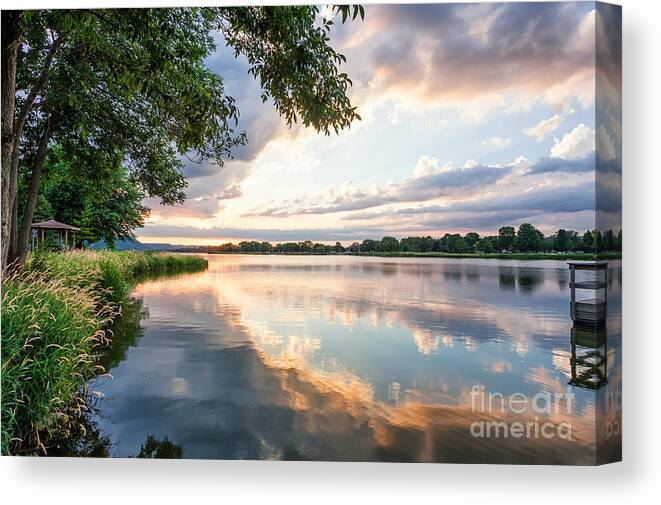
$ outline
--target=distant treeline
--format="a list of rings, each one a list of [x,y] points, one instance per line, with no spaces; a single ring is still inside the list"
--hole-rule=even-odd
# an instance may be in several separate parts
[[[368,239],[352,243],[349,247],[345,247],[338,241],[334,246],[310,241],[278,243],[274,245],[269,242],[251,241],[244,241],[237,244],[228,243],[217,246],[206,246],[192,247],[188,250],[199,252],[218,253],[303,254],[382,253],[414,252],[419,253],[433,252],[455,254],[531,253],[554,252],[569,253],[621,252],[622,238],[621,230],[616,234],[612,231],[587,230],[582,236],[572,230],[560,229],[550,237],[545,237],[542,232],[529,223],[523,223],[517,230],[511,226],[504,226],[499,229],[498,235],[484,236],[471,232],[464,235],[447,233],[442,238],[434,238],[430,236],[410,237],[399,239],[387,236],[379,240]]]

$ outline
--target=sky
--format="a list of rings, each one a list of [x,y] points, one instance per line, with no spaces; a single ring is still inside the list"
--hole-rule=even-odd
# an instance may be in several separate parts
[[[582,232],[597,225],[618,229],[621,221],[621,67],[604,63],[620,52],[620,39],[613,35],[620,12],[588,2],[517,3],[410,5],[365,5],[365,20],[342,23],[336,18],[330,44],[348,58],[341,68],[354,82],[348,94],[363,120],[330,137],[302,127],[288,128],[269,102],[261,102],[259,85],[249,73],[247,61],[235,58],[219,34],[217,50],[206,63],[224,78],[225,91],[236,99],[241,112],[239,128],[245,130],[249,141],[221,166],[184,161],[188,183],[186,203],[168,208],[150,199],[151,215],[136,235],[140,241],[186,244],[215,244],[240,240],[350,242],[371,238],[462,233],[496,234],[499,227],[531,222],[549,236],[560,227]]]

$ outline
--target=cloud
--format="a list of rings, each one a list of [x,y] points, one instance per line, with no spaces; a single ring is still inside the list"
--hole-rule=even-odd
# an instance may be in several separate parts
[[[359,34],[352,33],[349,29],[340,29],[339,47],[348,57],[349,74],[370,85],[367,100],[379,95],[399,96],[425,105],[463,105],[482,102],[501,103],[505,95],[524,100],[540,94],[552,105],[566,105],[571,99],[578,99],[587,107],[594,99],[594,11],[589,4],[551,3],[519,3],[411,5],[369,5]]]
[[[616,150],[613,141],[603,125],[600,125],[597,129],[596,143],[597,149],[597,153],[600,159],[607,161],[612,160],[616,158]]]
[[[510,144],[510,140],[509,138],[499,137],[491,137],[481,143],[484,145],[492,146],[496,147],[501,148],[508,146]]]
[[[524,129],[523,133],[533,138],[536,142],[540,142],[549,134],[556,130],[564,120],[563,114],[556,114],[550,118],[541,121],[532,127]]]
[[[506,195],[459,203],[449,206],[448,210],[453,211],[488,212],[512,210],[516,209],[521,210],[545,212],[577,212],[585,210],[593,210],[595,205],[595,185],[592,180],[582,184],[569,186],[561,186],[541,187],[528,191],[514,194]]]
[[[555,157],[542,157],[528,169],[525,175],[536,175],[546,173],[562,172],[563,173],[582,173],[595,170],[595,164],[594,151],[590,154],[580,159],[567,159]]]
[[[241,182],[250,174],[250,165],[244,162],[229,160],[221,168],[213,164],[213,169],[209,169],[210,164],[199,164],[187,161],[184,165],[184,173],[187,177],[186,199],[183,204],[170,206],[161,205],[158,199],[149,199],[144,202],[152,211],[152,216],[207,218],[217,215],[222,209],[222,201],[238,198],[242,196]],[[194,175],[189,175],[192,170]]]
[[[621,110],[622,84],[622,6],[597,3],[595,26],[596,52],[596,100],[600,108],[618,112]]]
[[[570,132],[566,134],[560,139],[555,139],[554,145],[551,149],[551,156],[555,158],[560,158],[566,160],[572,160],[582,158],[586,156],[595,150],[595,134],[594,130],[582,123]]]
[[[306,240],[321,241],[350,240],[361,240],[368,237],[381,237],[382,231],[380,227],[356,227],[351,229],[341,228],[313,229],[283,229],[261,228],[242,228],[222,227],[198,228],[187,226],[183,226],[159,224],[153,224],[141,229],[137,234],[140,238],[145,237],[172,238],[178,239],[199,238],[225,240],[229,237],[236,240],[263,240],[275,242],[282,241],[297,241]]]
[[[193,179],[199,177],[204,177],[216,174],[222,169],[214,162],[210,161],[200,161],[185,157],[182,159],[183,163],[183,173],[187,180]]]
[[[615,214],[619,214],[621,219],[622,205],[622,194],[621,181],[617,178],[607,177],[609,178],[597,177],[595,187],[596,185],[596,203],[598,211]]]
[[[163,217],[167,218],[178,217],[182,217],[197,218],[201,219],[211,217],[217,214],[221,208],[221,201],[214,195],[200,197],[187,199],[184,204],[180,204],[169,206],[160,205],[157,199],[149,199],[144,202],[151,210],[151,217]]]
[[[383,186],[377,185],[368,190],[348,185],[340,192],[330,191],[331,200],[324,196],[317,197],[315,202],[306,206],[295,206],[286,204],[244,214],[244,217],[289,217],[294,215],[317,214],[326,214],[367,209],[387,204],[427,200],[450,195],[495,183],[512,171],[512,166],[502,167],[468,163],[463,168],[452,168],[450,164],[439,168],[437,159],[422,155],[419,159],[412,176],[401,181]]]
[[[482,230],[494,230],[503,225],[508,225],[520,220],[529,220],[536,213],[523,210],[507,210],[485,214],[474,214],[470,215],[460,214],[450,214],[439,217],[428,219],[421,222],[421,226],[428,230],[459,229]]]
[[[220,192],[215,195],[218,199],[223,200],[227,200],[241,197],[243,194],[241,187],[238,183],[232,183],[229,187],[223,188]]]
[[[525,192],[506,194],[459,202],[447,205],[433,205],[403,208],[388,210],[377,213],[358,213],[345,216],[346,220],[367,220],[388,217],[401,217],[421,215],[442,215],[444,219],[452,219],[454,223],[462,220],[476,222],[482,219],[480,228],[493,221],[493,216],[526,216],[538,213],[568,213],[595,210],[595,184],[593,180],[579,184],[555,186],[540,186]],[[466,213],[477,214],[466,217]]]

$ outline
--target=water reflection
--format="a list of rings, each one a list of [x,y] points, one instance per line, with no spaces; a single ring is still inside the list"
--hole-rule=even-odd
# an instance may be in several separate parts
[[[184,451],[182,446],[172,443],[166,435],[162,440],[149,434],[144,444],[141,447],[139,452],[136,458],[153,459],[182,459]]]
[[[112,341],[112,345],[103,354],[101,358],[100,363],[106,371],[114,368],[122,361],[126,358],[129,348],[135,346],[143,335],[144,331],[141,322],[149,317],[149,310],[144,305],[143,298],[130,297],[121,307],[121,318],[114,321],[110,328],[110,334]]]
[[[593,390],[570,386],[574,393],[570,412],[526,413],[514,415],[509,411],[475,411],[470,392],[475,385],[506,396],[520,393],[528,399],[541,392],[557,394],[566,392],[572,373],[566,265],[560,262],[499,262],[495,261],[310,257],[211,256],[209,272],[145,282],[136,288],[131,309],[115,332],[117,348],[108,361],[113,379],[100,377],[93,386],[107,397],[96,422],[112,441],[111,455],[124,456],[138,453],[149,435],[184,448],[186,458],[222,458],[486,462],[593,463],[595,458],[595,415],[600,406]],[[534,438],[475,438],[469,427],[476,421],[530,422],[537,418],[549,423],[571,423],[573,440]],[[609,356],[609,382],[598,393],[616,386],[619,361]],[[616,298],[609,309],[615,324],[619,309],[619,286],[617,281],[609,293]],[[613,326],[610,335],[618,335],[620,330]]]
[[[593,390],[597,390],[607,384],[607,331],[605,326],[593,327],[576,324],[571,329],[571,379],[569,383],[575,386]]]

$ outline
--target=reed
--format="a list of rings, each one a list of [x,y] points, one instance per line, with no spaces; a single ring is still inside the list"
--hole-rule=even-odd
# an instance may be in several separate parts
[[[84,386],[89,379],[103,370],[98,361],[98,355],[109,342],[107,328],[109,323],[121,313],[120,308],[137,279],[150,275],[206,269],[207,261],[197,256],[171,255],[136,252],[77,251],[60,254],[44,253],[31,255],[23,273],[5,278],[2,285],[2,363],[1,454],[46,454],[49,439],[56,435],[60,437],[75,427],[87,404]]]

